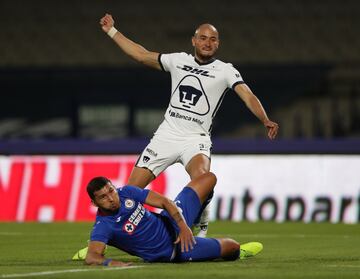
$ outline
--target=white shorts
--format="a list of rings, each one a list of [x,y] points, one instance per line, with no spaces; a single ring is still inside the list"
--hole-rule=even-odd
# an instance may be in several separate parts
[[[210,160],[211,156],[212,143],[209,136],[205,135],[199,135],[188,137],[184,136],[174,137],[172,136],[171,138],[158,135],[155,135],[151,140],[139,157],[135,165],[136,167],[147,168],[156,176],[157,176],[172,164],[179,162],[185,167],[194,156],[198,154],[205,154]]]

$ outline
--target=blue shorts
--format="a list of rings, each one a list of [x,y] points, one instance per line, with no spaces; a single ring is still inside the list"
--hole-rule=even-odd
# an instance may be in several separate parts
[[[176,248],[176,255],[174,261],[206,261],[215,259],[220,258],[221,254],[221,249],[219,241],[213,238],[203,238],[195,237],[196,243],[193,249],[188,252],[181,252],[181,246],[179,243]],[[182,210],[182,213],[187,224],[190,228],[192,226],[195,220],[198,215],[201,208],[201,204],[199,198],[194,190],[190,187],[185,187],[177,196],[174,201],[178,207]],[[178,235],[179,230],[176,223],[168,213],[165,209],[161,214],[162,215],[169,217]]]

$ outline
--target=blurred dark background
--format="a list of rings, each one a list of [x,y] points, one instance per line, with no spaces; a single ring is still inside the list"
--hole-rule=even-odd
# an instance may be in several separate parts
[[[197,25],[208,21],[219,29],[221,43],[217,58],[234,64],[245,80],[262,102],[270,117],[281,125],[279,139],[313,139],[360,138],[360,0],[330,0],[268,1],[264,0],[192,1],[122,1],[66,0],[60,1],[38,0],[0,0],[0,139],[4,141],[39,139],[107,139],[142,138],[151,136],[161,121],[170,98],[170,74],[146,68],[134,62],[119,50],[109,37],[100,29],[99,20],[106,11],[114,16],[116,27],[130,38],[150,50],[166,53],[183,51],[192,53],[190,39]],[[257,139],[266,137],[265,131],[261,124],[247,109],[234,92],[228,92],[214,122],[213,137],[224,139]]]

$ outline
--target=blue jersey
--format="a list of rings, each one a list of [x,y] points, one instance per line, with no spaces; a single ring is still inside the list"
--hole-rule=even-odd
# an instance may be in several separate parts
[[[164,216],[161,217],[148,211],[143,205],[150,190],[145,190],[132,186],[125,186],[117,190],[120,200],[120,207],[118,211],[112,215],[105,215],[98,211],[93,229],[90,236],[91,241],[99,241],[118,248],[128,253],[142,258],[146,261],[170,261],[174,255],[174,250],[173,237],[167,223],[163,221]]]

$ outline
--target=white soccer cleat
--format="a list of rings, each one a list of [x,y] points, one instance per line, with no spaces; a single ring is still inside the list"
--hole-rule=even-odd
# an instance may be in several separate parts
[[[200,219],[200,223],[199,224],[195,224],[194,235],[195,233],[197,237],[201,237],[204,238],[207,236],[209,220],[210,208],[209,204],[208,204],[203,211]]]
[[[199,230],[196,236],[198,237],[205,238],[207,235],[208,227],[207,223],[206,225],[200,225]]]

